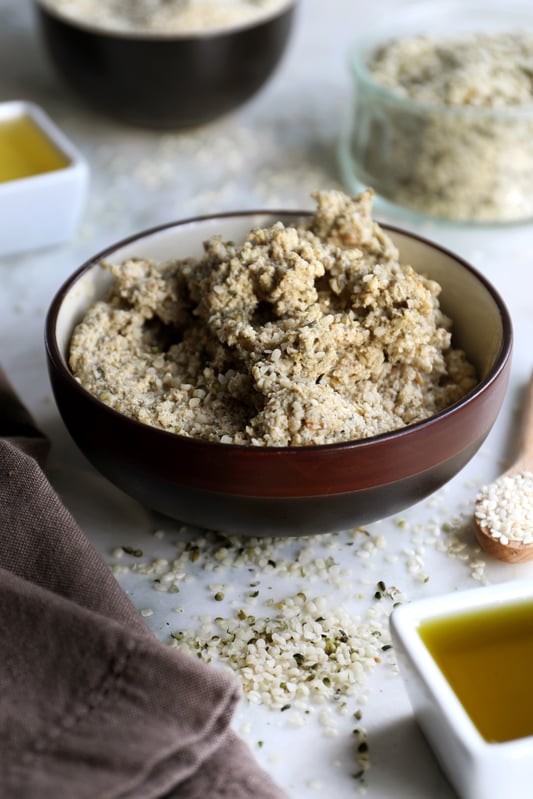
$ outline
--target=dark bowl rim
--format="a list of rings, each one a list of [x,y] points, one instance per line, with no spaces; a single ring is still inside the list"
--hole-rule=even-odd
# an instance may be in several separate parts
[[[488,374],[460,399],[436,414],[420,421],[395,430],[364,438],[325,444],[294,446],[264,446],[229,444],[181,435],[149,425],[127,416],[105,404],[82,386],[71,373],[58,345],[56,334],[58,316],[65,298],[81,277],[117,250],[139,240],[172,228],[193,227],[204,222],[220,219],[262,216],[303,218],[312,214],[310,209],[302,210],[250,209],[242,211],[231,211],[195,216],[168,222],[148,228],[119,240],[88,259],[65,280],[54,295],[47,310],[45,321],[45,348],[49,362],[67,381],[71,388],[102,411],[109,413],[121,423],[135,430],[150,431],[155,437],[168,442],[175,441],[184,446],[221,452],[248,453],[252,452],[261,458],[261,453],[277,454],[294,457],[302,453],[330,453],[381,445],[388,441],[408,438],[453,416],[472,403],[490,387],[499,378],[512,354],[513,344],[513,330],[511,316],[500,293],[486,277],[464,259],[447,248],[416,233],[388,223],[378,222],[384,230],[406,236],[439,251],[460,264],[482,284],[494,301],[498,309],[502,325],[502,338],[499,351]]]
[[[105,39],[111,42],[118,41],[136,42],[145,45],[152,42],[162,43],[160,42],[176,43],[208,41],[246,32],[258,28],[284,16],[294,10],[300,0],[285,0],[284,4],[277,9],[255,20],[251,20],[236,24],[203,30],[183,32],[141,31],[114,30],[99,27],[94,24],[66,16],[49,5],[46,0],[35,0],[34,4],[38,12],[55,20],[74,30]]]

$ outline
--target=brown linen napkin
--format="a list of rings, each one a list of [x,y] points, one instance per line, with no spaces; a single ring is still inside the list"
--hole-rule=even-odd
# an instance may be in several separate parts
[[[13,394],[0,369],[0,597],[0,796],[8,799],[155,799],[208,799],[281,799],[285,795],[256,763],[246,746],[228,727],[240,692],[231,677],[169,648],[155,639],[105,565],[56,495],[30,451],[43,458],[47,444]]]

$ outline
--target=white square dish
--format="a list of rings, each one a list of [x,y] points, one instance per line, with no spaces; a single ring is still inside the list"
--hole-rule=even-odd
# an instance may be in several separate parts
[[[0,176],[0,255],[11,254],[47,246],[67,240],[72,236],[78,223],[86,196],[89,173],[88,165],[70,141],[39,106],[25,101],[0,102],[0,155],[5,159]],[[17,170],[15,161],[20,161],[21,169]],[[20,131],[12,127],[21,124]],[[7,130],[11,137],[7,140]],[[1,142],[4,134],[6,142]]]
[[[400,668],[413,709],[422,730],[453,785],[463,799],[531,799],[533,780],[533,687],[527,677],[531,672],[531,660],[525,656],[529,647],[533,648],[533,581],[515,581],[422,600],[396,608],[391,615],[390,626]],[[514,725],[516,734],[508,731]]]

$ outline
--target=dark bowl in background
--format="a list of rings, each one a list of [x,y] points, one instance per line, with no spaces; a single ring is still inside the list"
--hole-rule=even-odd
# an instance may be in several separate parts
[[[433,417],[393,432],[361,440],[327,445],[295,447],[263,447],[227,445],[180,436],[135,421],[110,408],[80,386],[69,370],[67,359],[71,332],[90,304],[104,295],[112,277],[98,265],[103,258],[120,262],[134,256],[161,260],[202,255],[202,242],[216,233],[234,241],[242,240],[252,227],[268,225],[279,219],[289,224],[302,217],[302,213],[245,212],[186,220],[144,232],[109,248],[82,266],[61,287],[49,307],[46,325],[46,349],[50,378],[58,409],[75,442],[95,467],[120,488],[150,508],[190,524],[236,534],[289,536],[346,529],[383,518],[422,500],[456,475],[478,450],[495,421],[505,395],[511,363],[512,325],[506,306],[492,285],[467,263],[451,253],[411,233],[384,226],[400,250],[401,259],[442,284],[441,307],[454,321],[454,343],[465,350],[478,369],[479,383],[458,402]]]
[[[290,1],[273,15],[255,23],[212,31],[179,34],[139,33],[116,33],[67,18],[37,0],[36,13],[45,47],[58,74],[75,93],[97,111],[124,122],[152,128],[168,129],[192,126],[208,122],[238,107],[258,92],[272,75],[286,49],[294,19],[296,0]]]

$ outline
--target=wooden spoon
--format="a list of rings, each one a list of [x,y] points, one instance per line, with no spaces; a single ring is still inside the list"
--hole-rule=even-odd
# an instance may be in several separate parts
[[[518,456],[513,465],[498,478],[480,491],[475,504],[474,517],[476,536],[479,544],[486,552],[502,561],[516,563],[533,559],[533,374],[528,386],[523,410],[522,429]],[[516,531],[516,538],[511,534],[499,535],[496,514],[503,520],[517,519],[521,529]],[[488,496],[494,500],[497,506],[494,511],[487,510],[486,504]],[[507,497],[501,494],[506,489]]]

